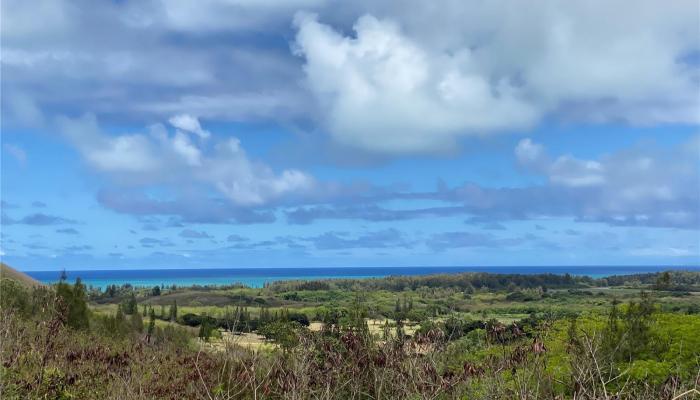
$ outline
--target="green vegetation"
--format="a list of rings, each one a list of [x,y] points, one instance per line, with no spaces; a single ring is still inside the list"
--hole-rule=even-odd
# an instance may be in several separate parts
[[[22,272],[18,271],[11,267],[3,263],[0,263],[0,279],[10,279],[20,283],[28,287],[37,287],[44,286],[43,284],[26,274]]]
[[[278,282],[259,289],[236,285],[225,287],[153,287],[111,286],[104,290],[86,287],[79,280],[71,285],[63,280],[51,287],[24,284],[11,278],[0,280],[1,393],[3,399],[48,398],[53,399],[94,398],[311,399],[503,399],[686,399],[699,398],[700,371],[700,273],[673,271],[666,272],[595,279],[575,276],[466,274],[375,279]]]

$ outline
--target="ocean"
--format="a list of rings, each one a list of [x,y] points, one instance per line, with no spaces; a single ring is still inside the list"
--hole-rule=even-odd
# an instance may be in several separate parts
[[[252,287],[262,287],[267,283],[276,281],[301,279],[305,280],[355,278],[372,278],[401,275],[410,275],[415,276],[442,273],[479,272],[514,274],[538,274],[545,273],[583,275],[597,278],[614,275],[654,272],[668,270],[670,267],[646,266],[589,266],[545,267],[541,266],[493,267],[351,267],[329,268],[237,268],[215,269],[147,269],[99,270],[66,270],[68,280],[72,281],[79,276],[86,285],[103,288],[113,284],[120,285],[128,283],[134,286],[151,287],[157,285],[176,286],[207,285],[226,285],[239,283]],[[24,271],[29,275],[43,283],[52,283],[58,281],[61,271]],[[678,269],[698,271],[700,266],[672,267]]]

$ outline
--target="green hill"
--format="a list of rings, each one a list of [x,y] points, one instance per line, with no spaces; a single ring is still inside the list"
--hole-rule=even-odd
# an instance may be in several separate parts
[[[5,278],[11,279],[21,283],[22,284],[29,287],[44,286],[42,283],[36,280],[28,275],[13,268],[3,263],[0,263],[0,278],[4,279]]]

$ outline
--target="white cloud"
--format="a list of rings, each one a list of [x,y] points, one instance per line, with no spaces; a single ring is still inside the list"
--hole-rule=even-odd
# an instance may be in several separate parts
[[[653,0],[626,1],[546,0],[526,5],[507,0],[475,1],[434,0],[373,1],[292,0],[284,1],[208,0],[198,2],[150,0],[134,2],[109,2],[97,8],[88,0],[1,1],[3,49],[0,59],[3,70],[3,116],[11,123],[35,126],[54,115],[92,113],[129,124],[186,114],[190,134],[207,135],[195,127],[195,117],[229,121],[274,121],[330,133],[336,142],[372,152],[395,154],[452,150],[462,136],[526,130],[545,119],[596,122],[618,122],[634,124],[699,123],[697,27],[700,21],[695,1],[677,1],[670,7]],[[296,56],[287,50],[284,41],[292,38]],[[301,9],[318,13],[321,23],[308,13],[295,16]],[[307,124],[312,119],[323,129]]]
[[[162,125],[152,126],[148,134],[109,135],[101,131],[94,116],[87,115],[73,120],[64,116],[59,119],[60,130],[76,147],[88,164],[100,172],[112,175],[124,184],[144,186],[156,186],[164,184],[174,184],[176,190],[201,185],[217,191],[236,206],[260,206],[287,196],[305,196],[316,190],[316,182],[310,175],[290,168],[277,173],[265,164],[250,160],[236,138],[215,144],[213,150],[204,143],[194,144],[184,132],[177,130],[171,136]],[[202,130],[197,124],[188,126]],[[186,129],[187,125],[179,124],[182,129]]]
[[[288,29],[296,7],[314,6],[321,3],[315,0],[268,2],[230,1],[201,1],[194,7],[187,1],[148,0],[136,2],[111,2],[98,8],[91,1],[41,0],[31,2],[9,0],[1,2],[3,50],[0,59],[3,71],[3,115],[12,123],[35,126],[38,116],[92,113],[114,120],[134,122],[162,120],[174,114],[191,113],[198,117],[238,121],[276,118],[285,119],[298,115],[305,102],[297,83],[301,75],[297,60],[283,47],[267,45],[267,41],[239,40],[237,35],[248,35],[252,31],[281,38]]]
[[[210,136],[210,132],[203,129],[200,124],[198,119],[188,114],[180,114],[170,118],[169,123],[176,128],[180,129],[187,132],[193,133],[200,137],[200,138],[205,139]]]
[[[201,151],[190,142],[189,138],[179,131],[178,130],[172,140],[172,144],[173,150],[181,156],[186,161],[188,165],[193,166],[197,166],[201,165]]]
[[[464,49],[452,55],[444,53],[435,54],[421,48],[401,32],[397,24],[369,16],[361,17],[355,25],[356,38],[349,38],[318,22],[314,15],[300,14],[296,17],[298,53],[306,58],[305,69],[310,89],[317,97],[323,109],[326,125],[336,139],[346,144],[381,152],[399,153],[449,150],[458,135],[479,133],[507,128],[529,126],[538,116],[536,111],[521,99],[520,90],[505,79],[491,84],[487,78],[474,72],[471,66],[471,51]]]
[[[547,162],[543,146],[535,143],[529,138],[525,138],[518,143],[515,149],[515,154],[517,159],[521,164],[533,167],[542,168],[542,161]]]
[[[561,156],[550,167],[549,174],[550,180],[555,184],[560,184],[573,187],[588,186],[595,186],[605,183],[605,171],[603,165],[597,161],[583,161],[567,156]]]
[[[402,3],[401,9],[382,3],[366,3],[360,6],[367,15],[360,17],[354,25],[355,36],[344,35],[308,14],[296,15],[297,53],[305,58],[305,71],[309,88],[317,99],[325,127],[341,142],[373,151],[390,153],[439,151],[452,146],[459,136],[526,129],[547,116],[598,122],[623,120],[632,124],[695,123],[699,122],[697,87],[700,74],[695,63],[686,58],[698,51],[697,27],[700,22],[696,4],[689,2],[675,3],[673,7],[662,7],[655,1],[639,1],[632,8],[624,1],[604,2],[575,1],[567,2],[545,1],[521,7],[507,1],[475,2]]]
[[[207,161],[204,167],[206,174],[205,178],[213,183],[219,191],[226,195],[233,202],[242,206],[255,206],[264,204],[270,199],[276,199],[286,195],[302,195],[310,193],[317,187],[313,178],[305,173],[297,170],[285,170],[280,174],[276,174],[266,165],[249,161],[237,138],[232,138],[227,141],[218,145],[214,156]]]
[[[548,155],[542,145],[534,143],[529,139],[522,139],[515,148],[516,157],[521,165],[535,173],[545,175],[553,188],[578,189],[577,201],[584,205],[582,212],[593,219],[604,218],[612,223],[637,224],[644,225],[652,221],[656,224],[672,226],[693,226],[698,221],[698,185],[700,181],[700,149],[697,135],[672,149],[655,149],[640,146],[604,156],[597,160],[580,159],[570,155],[563,155],[553,158]]]
[[[580,160],[568,155],[559,156],[557,159],[551,159],[547,154],[543,145],[535,143],[529,138],[525,138],[518,143],[515,149],[516,160],[523,166],[533,171],[547,175],[551,183],[570,187],[581,187],[602,185],[605,181],[605,168],[599,161],[591,160]]]
[[[57,119],[59,130],[73,143],[90,165],[103,172],[118,173],[134,173],[138,174],[154,172],[162,167],[161,163],[155,152],[153,144],[146,136],[139,134],[112,136],[103,134],[94,115],[87,114],[82,117],[74,119],[62,116]]]

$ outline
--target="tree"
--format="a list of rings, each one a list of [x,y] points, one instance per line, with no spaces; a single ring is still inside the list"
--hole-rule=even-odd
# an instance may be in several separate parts
[[[161,294],[161,290],[160,286],[157,285],[152,288],[151,293],[152,296],[160,296]]]
[[[286,320],[299,323],[302,326],[307,326],[307,328],[310,324],[310,322],[308,317],[305,313],[292,312],[287,315],[287,319]],[[242,315],[245,316],[245,313]]]
[[[146,339],[150,344],[151,338],[155,330],[155,314],[152,308],[150,309],[149,318],[149,322],[147,330],[147,334]]]
[[[659,290],[669,290],[671,286],[671,274],[667,271],[665,271],[658,277],[656,283],[654,287],[654,289]]]
[[[569,321],[567,332],[567,342],[568,352],[576,354],[581,354],[584,350],[584,349],[579,336],[579,331],[576,317],[572,317]]]
[[[199,338],[204,340],[204,341],[208,342],[211,336],[212,331],[214,328],[213,324],[210,322],[209,318],[204,317],[200,325],[200,330],[199,328],[198,336]]]
[[[295,322],[276,321],[267,324],[263,327],[259,329],[259,333],[267,339],[275,342],[279,344],[285,352],[299,344],[299,339],[298,332],[301,328],[299,324]]]
[[[470,295],[474,293],[475,290],[472,284],[471,283],[467,283],[465,287],[464,292],[466,295]]]
[[[143,330],[144,326],[142,316],[137,312],[131,315],[131,325],[132,331],[134,331],[140,334]]]
[[[641,300],[638,302],[630,302],[622,318],[625,331],[625,342],[623,348],[623,354],[626,359],[634,359],[651,353],[652,338],[651,326],[653,322],[653,315],[655,311],[655,305],[650,295],[645,292],[641,292]]]
[[[613,299],[609,313],[607,323],[602,335],[602,345],[604,354],[610,355],[612,357],[616,351],[618,346],[619,346],[622,335],[619,322],[620,317],[618,308],[619,300]]]
[[[79,277],[78,277],[73,287],[73,305],[72,303],[70,318],[72,318],[73,326],[79,329],[89,329],[89,312],[87,304],[87,299],[86,288]]]
[[[138,312],[137,303],[135,295],[135,292],[132,290],[129,297],[125,302],[124,306],[124,310],[123,310],[125,314],[131,315],[137,312]]]
[[[367,309],[359,293],[357,293],[354,298],[348,310],[347,316],[345,319],[347,323],[347,327],[356,333],[357,333],[364,339],[368,339],[370,338],[368,325],[366,320],[367,314]]]
[[[176,299],[173,303],[173,304],[170,309],[170,320],[172,321],[176,321],[177,319],[177,312],[178,314],[177,305]]]
[[[117,337],[124,337],[128,333],[129,329],[129,325],[128,325],[124,314],[122,310],[122,305],[118,305],[116,313],[113,319],[113,323],[109,331],[110,335]]]
[[[385,320],[385,322],[383,326],[383,340],[387,341],[391,338],[390,329],[389,325],[388,320]]]
[[[340,329],[340,320],[342,316],[342,311],[335,307],[332,307],[324,312],[322,318],[323,326],[322,330],[324,334],[335,335],[339,335],[341,330]]]
[[[259,318],[259,325],[263,325],[271,320],[271,316],[268,307],[262,307],[260,311]]]
[[[89,329],[89,311],[87,306],[86,293],[85,287],[79,278],[77,278],[75,284],[72,286],[64,281],[60,281],[56,286],[56,293],[59,298],[66,306],[66,322],[69,327],[76,329]]]
[[[396,336],[397,340],[401,343],[403,343],[405,339],[405,335],[404,326],[402,319],[397,319],[396,322]]]

